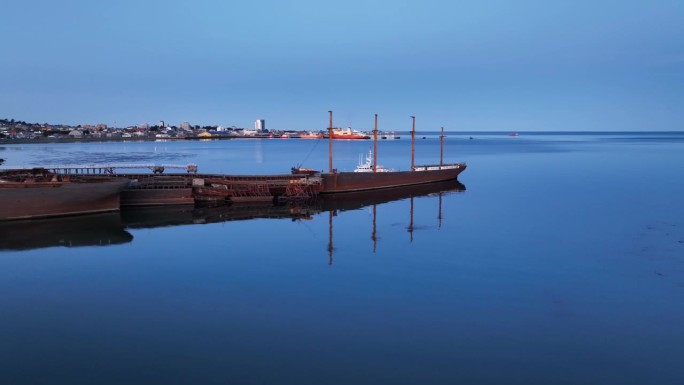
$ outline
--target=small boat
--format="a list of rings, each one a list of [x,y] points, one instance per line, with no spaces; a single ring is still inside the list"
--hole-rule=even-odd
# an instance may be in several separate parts
[[[508,136],[514,137],[519,136],[519,133],[509,133]]]
[[[373,153],[371,149],[366,156],[366,162],[361,164],[361,160],[354,171],[355,172],[374,172],[373,167]],[[390,172],[394,170],[385,168],[380,165],[376,165],[376,169],[375,172]]]
[[[17,169],[0,171],[0,220],[27,219],[113,211],[120,210],[120,192],[130,183],[128,179],[105,176],[87,175],[64,175],[55,173],[43,168]]]

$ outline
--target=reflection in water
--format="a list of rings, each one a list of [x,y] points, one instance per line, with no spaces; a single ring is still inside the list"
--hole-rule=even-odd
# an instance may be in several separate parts
[[[320,211],[311,206],[305,205],[241,204],[235,204],[227,206],[210,207],[176,206],[143,207],[127,209],[121,211],[122,222],[126,228],[134,229],[196,224],[203,224],[256,219],[289,219],[293,220],[310,219],[312,215]]]
[[[334,249],[333,238],[333,216],[337,215],[337,211],[355,210],[372,205],[373,221],[371,236],[373,243],[373,251],[375,252],[377,247],[376,210],[377,205],[403,199],[410,198],[410,223],[408,229],[410,236],[410,241],[413,242],[413,223],[414,197],[437,195],[439,196],[439,212],[438,217],[441,225],[441,198],[444,193],[465,191],[465,186],[456,180],[451,180],[435,183],[363,192],[335,194],[333,195],[322,195],[317,198],[320,202],[322,211],[329,211],[329,237],[328,248],[329,264],[333,264],[333,253]]]
[[[88,246],[106,246],[132,242],[133,236],[125,230],[118,212],[79,216],[49,219],[10,221],[0,222],[0,250],[24,250],[57,246],[71,247]]]
[[[360,209],[369,206],[373,206],[373,228],[371,238],[375,248],[377,237],[375,214],[377,205],[398,200],[421,196],[440,195],[440,212],[439,216],[441,225],[441,195],[446,192],[465,191],[465,186],[454,180],[444,182],[415,186],[364,192],[317,196],[313,201],[290,203],[286,205],[261,204],[253,205],[236,204],[228,206],[211,207],[175,206],[150,207],[127,209],[120,212],[50,219],[0,222],[0,250],[22,250],[58,246],[72,247],[83,246],[101,246],[121,244],[131,242],[134,238],[126,229],[150,228],[181,225],[201,224],[254,219],[276,219],[305,220],[327,211],[329,215],[329,234],[328,253],[331,264],[334,250],[333,239],[333,217],[344,211]],[[413,206],[412,204],[409,232],[413,231]]]

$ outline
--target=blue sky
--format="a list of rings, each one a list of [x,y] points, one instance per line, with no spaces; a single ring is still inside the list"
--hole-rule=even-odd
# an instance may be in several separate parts
[[[329,109],[335,111],[335,125],[371,129],[375,112],[379,114],[381,130],[410,130],[410,115],[416,115],[418,130],[506,130],[684,130],[684,1],[552,1],[432,1],[200,1],[42,1],[3,1],[0,25],[0,117],[35,122],[124,125],[156,122],[252,126],[255,119],[264,118],[269,129],[320,129],[327,126]]]

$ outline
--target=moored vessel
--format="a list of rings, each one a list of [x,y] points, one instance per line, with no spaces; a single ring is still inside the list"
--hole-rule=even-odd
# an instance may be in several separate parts
[[[26,219],[114,211],[120,210],[120,193],[129,183],[128,179],[99,176],[60,175],[43,168],[17,169],[0,171],[0,220]]]
[[[321,132],[317,132],[309,131],[298,136],[298,138],[303,139],[322,139],[324,138],[324,134]]]
[[[354,130],[348,127],[344,129],[340,128],[333,128],[329,129],[328,136],[332,139],[370,139],[370,136],[360,131]]]
[[[364,163],[360,161],[356,168],[355,168],[354,172],[360,173],[373,172],[392,172],[393,170],[384,167],[376,164],[374,168],[373,159],[373,151],[369,150],[368,154],[366,155],[366,159]]]
[[[417,185],[456,179],[461,172],[467,167],[465,163],[444,164],[443,159],[443,148],[444,134],[443,127],[440,139],[440,163],[433,165],[415,165],[415,117],[411,117],[413,121],[411,135],[411,168],[407,171],[399,171],[387,170],[377,164],[377,140],[378,136],[377,119],[377,113],[375,117],[375,127],[373,131],[373,151],[370,152],[365,164],[361,165],[353,172],[340,172],[333,168],[332,143],[334,129],[332,123],[332,111],[328,111],[330,115],[329,139],[329,172],[320,172],[309,171],[309,173],[320,175],[322,184],[320,194],[333,193],[342,193]],[[292,173],[303,172],[301,168],[293,168]]]

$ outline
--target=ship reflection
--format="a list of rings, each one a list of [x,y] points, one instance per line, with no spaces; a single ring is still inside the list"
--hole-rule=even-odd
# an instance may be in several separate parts
[[[58,246],[69,247],[92,246],[107,246],[127,243],[132,241],[133,236],[125,230],[118,213],[105,213],[59,218],[0,222],[0,250],[25,250]]]
[[[333,217],[337,215],[339,211],[354,210],[372,205],[372,225],[371,238],[373,245],[373,252],[376,252],[378,239],[376,221],[377,205],[397,200],[410,199],[410,208],[409,212],[410,218],[409,225],[407,229],[411,242],[413,242],[414,222],[414,198],[425,196],[438,196],[438,224],[441,229],[442,222],[442,196],[447,193],[465,191],[466,186],[456,180],[446,181],[420,185],[378,190],[367,192],[348,193],[329,195],[323,195],[319,198],[321,202],[322,211],[329,211],[329,239],[327,247],[329,265],[333,264],[334,249],[333,234]]]
[[[292,202],[285,204],[238,204],[214,207],[173,206],[126,209],[116,213],[99,214],[49,219],[0,222],[0,250],[25,250],[50,247],[109,246],[133,242],[133,235],[126,230],[135,229],[202,224],[259,219],[288,219],[294,221],[311,219],[316,215],[329,212],[329,237],[328,252],[331,263],[334,248],[333,243],[333,217],[344,211],[372,206],[375,214],[377,205],[393,201],[431,195],[439,196],[441,208],[441,195],[449,192],[464,191],[466,187],[457,180],[423,185],[365,192],[328,195],[321,195],[310,201]],[[375,245],[377,239],[374,214],[371,239]],[[408,231],[412,232],[413,220]],[[441,209],[439,216],[441,224]]]

